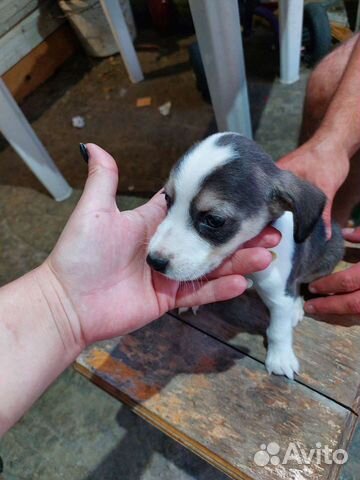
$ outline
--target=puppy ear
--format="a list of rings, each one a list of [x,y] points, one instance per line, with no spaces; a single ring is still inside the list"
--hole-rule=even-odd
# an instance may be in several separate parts
[[[274,211],[281,212],[287,210],[292,211],[294,216],[294,238],[297,243],[303,242],[310,234],[321,216],[325,206],[326,200],[325,194],[319,189],[313,185],[301,179],[287,171],[281,171],[276,185],[272,194],[272,206]]]

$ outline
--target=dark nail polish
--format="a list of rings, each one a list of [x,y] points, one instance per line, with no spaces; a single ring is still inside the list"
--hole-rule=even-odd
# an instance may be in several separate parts
[[[88,163],[89,157],[88,151],[86,145],[82,143],[79,144],[80,152],[85,162]]]

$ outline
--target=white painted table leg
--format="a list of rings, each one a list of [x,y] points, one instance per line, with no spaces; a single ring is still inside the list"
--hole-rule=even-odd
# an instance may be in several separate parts
[[[303,15],[304,1],[302,0],[279,0],[280,14],[280,83],[289,84],[296,82],[299,78],[300,64],[300,58],[302,38]]]
[[[67,198],[71,195],[72,190],[62,175],[38,138],[15,101],[0,77],[0,131],[40,181],[54,197],[58,202]]]
[[[140,82],[144,78],[140,64],[131,38],[123,13],[118,0],[100,0],[104,12],[106,16],[115,39],[118,46],[127,71],[131,81],[134,83]]]
[[[190,0],[190,6],[211,97],[219,132],[228,130],[241,133],[252,139],[252,132],[243,52],[239,10],[237,0],[228,0],[224,1],[214,0]]]

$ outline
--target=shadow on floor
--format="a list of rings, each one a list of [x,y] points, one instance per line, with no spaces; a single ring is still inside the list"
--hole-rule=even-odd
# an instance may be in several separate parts
[[[162,479],[171,478],[171,471],[174,467],[174,475],[176,474],[175,468],[182,471],[185,475],[179,478],[193,478],[197,480],[225,480],[229,478],[215,469],[207,463],[196,456],[176,442],[169,439],[164,434],[147,423],[126,408],[122,408],[118,413],[116,419],[119,426],[127,432],[123,439],[117,445],[85,480],[116,480],[120,479],[135,480],[143,480],[145,471],[151,472],[151,478]],[[161,455],[166,461],[159,471],[156,464],[152,464],[154,455]]]

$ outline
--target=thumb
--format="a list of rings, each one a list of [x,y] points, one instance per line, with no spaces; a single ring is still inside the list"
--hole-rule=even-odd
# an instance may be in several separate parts
[[[112,209],[117,204],[115,199],[118,182],[118,169],[115,161],[111,155],[95,144],[89,143],[85,145],[88,155],[88,175],[82,196],[79,203],[81,207],[86,206],[87,209]]]
[[[360,243],[360,227],[356,228],[345,228],[342,230],[343,236],[345,239],[351,242],[356,243]]]

